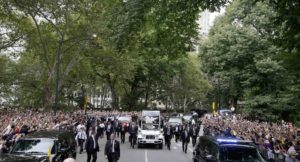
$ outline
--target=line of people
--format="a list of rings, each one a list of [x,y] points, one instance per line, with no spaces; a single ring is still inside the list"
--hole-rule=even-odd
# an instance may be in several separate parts
[[[191,138],[193,147],[195,146],[197,139],[197,138],[199,135],[200,130],[200,126],[199,126],[195,124],[188,124],[180,125],[178,124],[174,126],[172,126],[168,123],[166,123],[166,125],[163,130],[164,130],[164,136],[165,144],[170,151],[171,147],[171,139],[174,138],[176,143],[180,140],[182,143],[182,148],[183,152],[187,153],[188,143],[189,145]]]

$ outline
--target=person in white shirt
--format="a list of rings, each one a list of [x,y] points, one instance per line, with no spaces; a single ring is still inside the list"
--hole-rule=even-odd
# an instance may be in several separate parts
[[[102,121],[99,126],[101,130],[100,138],[101,137],[102,138],[103,137],[103,133],[105,128],[105,125]]]
[[[83,151],[83,145],[85,141],[87,138],[86,132],[85,132],[83,127],[81,127],[79,132],[77,134],[75,138],[75,139],[77,142],[80,148],[80,155]]]
[[[80,124],[76,127],[77,131],[78,133],[82,127],[84,130],[86,129],[84,125],[82,124]]]
[[[298,162],[296,158],[297,152],[296,151],[293,143],[290,143],[289,146],[289,148],[286,155],[285,162]]]

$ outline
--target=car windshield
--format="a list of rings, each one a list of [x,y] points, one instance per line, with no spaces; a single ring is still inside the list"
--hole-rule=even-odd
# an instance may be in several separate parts
[[[169,121],[169,123],[182,123],[181,119],[179,118],[170,118]]]
[[[265,162],[257,150],[257,149],[250,147],[231,146],[223,146],[225,147],[221,147],[220,150],[219,157],[221,162]]]
[[[143,119],[143,123],[152,124],[159,124],[159,117],[157,116],[158,117],[154,116],[144,116]]]
[[[158,130],[159,129],[159,125],[155,124],[143,124],[142,129],[145,130]]]
[[[49,139],[20,139],[13,148],[11,153],[24,153],[41,154],[48,154],[49,149],[51,149],[51,151],[54,144],[54,140]]]

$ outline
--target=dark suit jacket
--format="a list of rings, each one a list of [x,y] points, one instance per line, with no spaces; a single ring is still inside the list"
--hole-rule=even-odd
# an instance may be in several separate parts
[[[197,127],[195,127],[195,133],[197,134],[194,135],[194,128],[191,128],[191,136],[197,136],[198,136],[199,132],[199,128]]]
[[[97,125],[96,130],[97,135],[99,135],[103,132],[103,128],[100,128],[100,126],[98,126]]]
[[[113,150],[112,149],[113,146],[112,141],[113,140],[109,140],[106,142],[104,154],[107,155],[108,158],[117,159],[121,158],[120,157],[120,145],[118,141],[116,140],[115,139],[114,150],[116,152],[112,153]]]
[[[120,124],[120,131],[123,132],[127,132],[128,131],[128,127],[123,124]]]
[[[94,150],[94,142],[92,136],[89,136],[86,142],[85,147],[86,151],[88,152],[92,152],[97,151],[98,153],[99,149],[99,145],[97,141],[96,142],[96,138],[95,136],[96,147]]]
[[[131,124],[128,129],[128,131],[130,134],[131,135],[137,135],[138,133],[138,126],[134,126],[134,128]]]
[[[181,134],[181,138],[182,142],[188,142],[186,143],[190,142],[190,133],[188,130],[187,135],[186,137],[185,130],[183,130]]]
[[[112,123],[110,126],[110,130],[108,129],[108,125],[106,125],[105,130],[108,134],[109,131],[109,133],[113,133],[115,130],[114,126],[113,125]]]
[[[166,136],[167,135],[168,127],[164,127],[164,136]],[[171,126],[170,128],[170,135],[174,134],[173,133],[173,130]]]

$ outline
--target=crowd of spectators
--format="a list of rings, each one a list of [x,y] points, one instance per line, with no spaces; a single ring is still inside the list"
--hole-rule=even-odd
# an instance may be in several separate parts
[[[25,109],[0,109],[0,123],[1,121],[0,130],[0,151],[5,152],[9,151],[9,147],[13,145],[19,138],[26,135],[26,134],[41,130],[61,130],[61,129],[65,130],[76,131],[76,127],[79,123],[84,125],[87,124],[90,117],[96,117],[98,121],[101,118],[105,120],[110,117],[124,114],[133,116],[137,116],[140,114],[137,112],[129,112],[109,111],[88,111],[85,113],[80,110],[72,112],[52,111],[45,111],[37,110],[29,109],[31,110]]]
[[[256,121],[250,121],[238,115],[234,115],[229,117],[215,116],[207,116],[201,119],[204,127],[204,133],[214,136],[230,136],[253,141],[267,160],[271,161],[294,162],[300,161],[300,139],[297,134],[299,132],[297,127],[283,121],[275,123]],[[87,115],[81,111],[69,112],[60,112],[62,111],[53,112],[36,110],[16,109],[0,109],[0,150],[4,151],[8,151],[10,146],[21,137],[29,133],[34,132],[39,130],[64,129],[76,130],[76,126],[79,124],[86,124],[90,116],[98,117],[97,121],[102,117],[108,118],[112,116],[124,115],[137,116],[141,116],[140,112],[98,111],[88,111]]]

